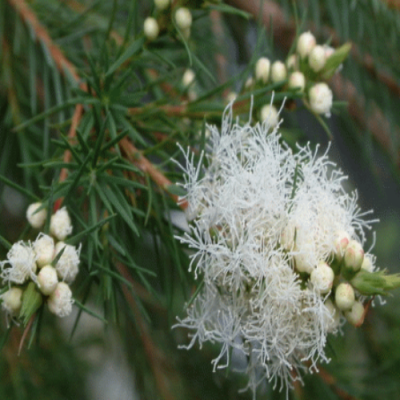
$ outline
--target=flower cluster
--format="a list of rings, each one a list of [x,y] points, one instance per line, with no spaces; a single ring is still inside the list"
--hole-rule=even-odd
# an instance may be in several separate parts
[[[248,387],[254,390],[264,378],[286,388],[290,387],[293,380],[301,380],[301,372],[316,371],[318,361],[329,361],[324,351],[328,333],[337,333],[346,319],[356,327],[363,322],[365,297],[353,286],[354,278],[361,273],[373,275],[375,257],[364,253],[365,233],[375,221],[364,219],[368,213],[361,213],[357,205],[357,193],[346,193],[343,187],[344,176],[328,158],[326,153],[320,156],[308,146],[302,147],[295,153],[283,143],[277,131],[266,122],[253,127],[248,123],[243,125],[232,120],[232,108],[225,111],[220,132],[216,127],[207,126],[211,133],[210,143],[206,154],[197,165],[189,150],[185,152],[186,166],[181,166],[185,174],[184,187],[187,193],[184,199],[188,204],[188,217],[192,220],[191,233],[178,238],[191,249],[191,265],[196,277],[201,276],[203,282],[200,290],[187,310],[187,316],[179,321],[178,326],[190,329],[192,339],[187,347],[191,347],[198,341],[200,346],[205,342],[220,343],[221,351],[213,362],[214,369],[228,367],[231,350],[247,359]]]
[[[19,241],[13,244],[7,255],[7,260],[0,262],[1,276],[8,289],[1,297],[3,309],[12,317],[21,318],[23,303],[31,301],[35,297],[39,299],[38,306],[46,299],[50,311],[60,317],[68,316],[72,310],[72,293],[69,286],[75,279],[78,272],[80,249],[63,242],[72,232],[72,226],[70,217],[65,206],[53,214],[50,219],[50,235],[40,232],[34,242],[26,241]],[[47,211],[41,203],[34,203],[28,207],[26,216],[28,221],[33,228],[39,229],[43,227],[47,217]],[[26,290],[33,281],[36,290]],[[25,293],[30,293],[28,297]]]

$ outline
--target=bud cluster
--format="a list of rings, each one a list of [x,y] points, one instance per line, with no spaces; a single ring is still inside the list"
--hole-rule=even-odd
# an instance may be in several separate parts
[[[5,261],[0,262],[1,277],[9,289],[1,295],[2,307],[10,317],[24,319],[28,318],[27,313],[33,314],[45,300],[50,311],[60,317],[68,316],[72,310],[72,293],[69,286],[75,279],[79,271],[80,255],[80,247],[76,247],[63,242],[72,232],[73,227],[67,209],[63,207],[54,213],[50,218],[49,230],[51,235],[40,232],[34,241],[19,241],[13,244],[8,253]],[[36,229],[41,229],[44,225],[47,218],[47,211],[41,203],[34,203],[28,207],[26,215],[29,224]]]

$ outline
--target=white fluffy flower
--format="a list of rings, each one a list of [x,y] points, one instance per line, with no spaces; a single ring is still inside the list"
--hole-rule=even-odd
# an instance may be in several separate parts
[[[59,282],[56,287],[53,293],[50,295],[47,303],[50,311],[54,314],[60,317],[64,317],[69,315],[71,313],[73,301],[72,297],[72,293],[68,285],[63,282]]]
[[[263,375],[269,381],[280,381],[283,386],[291,386],[294,371],[315,370],[317,361],[328,361],[324,351],[327,333],[336,330],[339,313],[325,304],[325,294],[331,282],[321,289],[318,284],[312,284],[308,275],[296,272],[295,259],[302,257],[312,272],[321,261],[331,262],[337,231],[345,231],[364,243],[364,230],[373,221],[364,221],[356,205],[356,196],[345,192],[342,183],[345,178],[325,154],[320,156],[308,146],[299,148],[296,154],[282,142],[279,134],[266,121],[253,127],[248,123],[243,125],[233,121],[232,109],[228,108],[223,117],[221,131],[214,127],[208,126],[211,132],[210,145],[197,163],[191,151],[183,152],[187,166],[181,166],[185,173],[183,186],[187,192],[188,212],[193,219],[191,233],[179,238],[192,251],[190,269],[194,268],[194,275],[202,277],[203,286],[182,320],[177,325],[191,330],[191,340],[187,347],[206,342],[219,343],[221,352],[213,362],[215,368],[227,367],[231,350],[248,360],[249,387],[255,390]],[[302,361],[308,361],[308,367]]]
[[[6,312],[12,316],[16,316],[19,312],[22,304],[22,297],[23,291],[19,288],[13,287],[8,290],[8,291],[1,295],[2,303],[2,307]]]
[[[55,258],[61,250],[64,249],[63,253],[57,262],[55,267],[58,274],[60,278],[68,283],[72,283],[75,279],[79,271],[79,265],[80,261],[79,258],[80,252],[80,248],[76,249],[74,246],[66,244],[63,242],[58,242],[55,247]]]
[[[41,267],[51,263],[53,259],[54,251],[55,245],[54,247],[54,242],[53,238],[41,232],[33,243],[33,248],[36,255],[36,261],[38,266]]]
[[[155,40],[158,37],[159,33],[159,27],[158,23],[156,19],[151,17],[147,17],[144,22],[144,33],[147,39],[151,41]]]
[[[32,227],[37,229],[42,227],[46,219],[47,215],[47,210],[44,208],[39,211],[35,211],[42,206],[42,203],[38,202],[36,203],[30,204],[26,212],[26,216],[28,221]]]
[[[57,271],[50,265],[45,265],[40,271],[37,279],[39,288],[41,292],[45,295],[49,295],[55,291],[58,282],[57,273]]]
[[[36,277],[35,273],[37,268],[36,263],[36,256],[30,242],[26,243],[21,240],[13,245],[7,254],[7,260],[0,263],[0,267],[2,268],[1,277],[7,282],[11,282],[21,284],[25,282],[29,277],[36,282]],[[9,263],[9,267],[5,266]]]
[[[66,207],[62,207],[64,208],[59,209],[56,213],[52,215],[50,223],[50,233],[58,239],[63,241],[68,235],[72,233],[72,227],[71,220]]]
[[[332,92],[329,87],[326,83],[318,83],[313,86],[309,91],[309,96],[310,104],[312,111],[318,114],[325,114],[328,118],[330,115],[330,109],[331,111],[333,97]]]

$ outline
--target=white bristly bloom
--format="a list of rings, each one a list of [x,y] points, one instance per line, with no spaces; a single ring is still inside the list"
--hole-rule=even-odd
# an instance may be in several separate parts
[[[191,340],[184,348],[191,348],[196,343],[212,342],[220,345],[220,353],[213,362],[214,369],[227,367],[232,350],[247,360],[248,387],[255,391],[262,378],[280,384],[281,388],[290,387],[293,379],[301,379],[300,371],[316,371],[317,361],[327,361],[325,346],[328,332],[336,332],[341,313],[333,306],[328,306],[326,297],[334,277],[311,280],[310,276],[296,271],[294,261],[302,257],[304,266],[312,273],[321,262],[331,263],[337,232],[344,231],[364,244],[366,231],[372,221],[365,221],[356,204],[356,193],[346,193],[343,186],[344,176],[328,158],[307,146],[299,146],[296,153],[283,143],[276,127],[271,126],[268,119],[253,126],[233,119],[232,107],[228,107],[223,116],[221,129],[208,125],[211,135],[205,152],[197,163],[191,150],[182,150],[185,161],[183,184],[186,194],[181,200],[188,202],[188,214],[192,219],[191,231],[178,239],[189,247],[191,260],[190,268],[196,277],[202,276],[203,285],[184,318],[175,326],[189,328]],[[203,158],[207,158],[207,168],[203,167]]]
[[[54,242],[53,238],[41,232],[33,243],[33,248],[36,255],[36,262],[39,268],[51,263],[53,259],[54,251],[55,245],[54,247]]]
[[[158,10],[163,10],[167,8],[168,8],[169,4],[170,4],[170,0],[154,0],[155,6]]]
[[[63,248],[64,250],[61,256],[57,262],[55,267],[60,279],[68,283],[72,283],[75,279],[79,271],[79,265],[80,261],[79,258],[80,252],[80,248],[76,249],[74,246],[66,244],[63,242],[58,242],[55,247],[55,258],[58,254]]]
[[[300,91],[304,91],[305,85],[305,77],[303,73],[296,71],[291,74],[289,78],[289,83],[288,81],[289,88],[293,89],[297,88]]]
[[[32,227],[37,229],[42,227],[43,226],[47,216],[47,210],[44,208],[39,211],[36,212],[37,209],[42,206],[42,203],[38,202],[36,203],[30,204],[26,212],[26,217],[29,223]]]
[[[159,27],[158,23],[156,19],[151,17],[147,17],[144,22],[144,33],[147,39],[151,41],[155,40],[158,37],[159,33]]]
[[[0,262],[0,266],[2,270],[1,277],[7,282],[11,282],[21,284],[25,282],[29,277],[36,282],[36,277],[35,273],[37,268],[36,261],[36,256],[34,251],[30,242],[26,243],[22,241],[13,244],[13,245],[7,254],[7,260]],[[6,267],[7,263],[10,266]]]
[[[60,317],[64,317],[69,315],[71,313],[73,301],[72,297],[72,293],[68,285],[63,282],[59,282],[56,287],[53,293],[50,295],[47,303],[50,311],[54,314]]]
[[[271,71],[271,79],[273,83],[278,82],[286,79],[287,75],[286,67],[285,64],[280,61],[277,61],[272,64]]]
[[[268,125],[272,126],[270,127],[275,127],[279,122],[279,114],[275,106],[269,104],[262,107],[260,113],[260,117],[261,121],[267,121]]]
[[[270,61],[269,59],[265,57],[261,57],[256,63],[255,68],[255,76],[256,80],[261,81],[264,83],[267,83],[269,78],[270,72]]]
[[[45,265],[40,271],[37,279],[39,288],[41,292],[45,295],[49,295],[55,291],[58,282],[57,273],[57,271],[50,265]]]
[[[50,222],[50,233],[54,236],[59,240],[64,240],[68,235],[72,233],[72,227],[71,220],[66,207],[62,207],[64,208],[59,209],[56,213],[52,215]]]
[[[185,30],[191,27],[192,23],[192,16],[190,10],[185,7],[181,7],[176,10],[175,15],[175,20],[177,25],[181,30]]]
[[[323,46],[317,45],[312,50],[309,55],[308,61],[310,67],[314,72],[318,72],[325,66],[326,56],[325,50]]]
[[[0,296],[2,300],[2,307],[9,315],[13,316],[17,316],[20,310],[22,303],[22,296],[23,292],[21,288],[12,287],[6,292]]]
[[[182,78],[182,83],[185,88],[188,87],[194,82],[195,78],[195,74],[193,70],[189,68],[185,70],[185,71]]]
[[[309,98],[310,104],[312,111],[318,114],[325,114],[325,116],[330,117],[330,109],[331,111],[333,97],[332,92],[329,87],[326,83],[316,83],[309,91]]]
[[[304,58],[308,56],[312,50],[316,45],[316,40],[314,36],[311,32],[304,32],[299,36],[296,49],[301,58]]]

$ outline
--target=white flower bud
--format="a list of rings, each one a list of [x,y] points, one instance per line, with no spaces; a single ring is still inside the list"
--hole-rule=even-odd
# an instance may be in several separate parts
[[[298,58],[296,54],[293,54],[287,59],[286,64],[288,69],[291,70],[296,70],[298,67]]]
[[[55,246],[53,238],[43,233],[40,233],[37,238],[33,244],[33,248],[36,255],[36,262],[39,268],[51,263],[53,259],[54,251]]]
[[[334,253],[336,258],[340,261],[342,260],[345,251],[350,241],[350,235],[345,231],[338,231],[334,240]]]
[[[328,117],[330,116],[330,112],[332,105],[332,101],[333,97],[332,92],[326,83],[318,83],[313,86],[309,91],[309,96],[310,104],[312,111],[318,114],[324,114]]]
[[[304,91],[305,85],[305,77],[303,73],[296,71],[291,74],[289,78],[289,83],[288,81],[289,88],[293,89],[297,88],[300,91]]]
[[[270,73],[270,61],[269,59],[265,57],[261,57],[256,63],[255,68],[255,76],[256,80],[260,80],[264,83],[267,83]]]
[[[182,30],[184,30],[190,28],[192,24],[192,16],[190,10],[185,7],[181,7],[176,10],[175,15],[175,20],[178,27]]]
[[[37,278],[39,288],[41,292],[45,295],[49,295],[55,291],[58,282],[57,273],[57,271],[50,265],[45,265],[40,271]]]
[[[333,284],[334,277],[334,273],[331,267],[325,262],[320,262],[317,266],[311,273],[310,280],[314,287],[319,293],[324,294],[328,293],[331,289]]]
[[[317,45],[312,50],[309,55],[308,61],[309,63],[310,68],[315,72],[319,72],[325,65],[326,57],[325,52],[325,48],[324,50],[323,46]]]
[[[19,312],[22,304],[22,297],[23,291],[19,288],[13,287],[8,290],[8,291],[1,295],[2,303],[2,308],[8,313],[13,316],[18,315]]]
[[[361,269],[371,273],[375,270],[374,269],[372,258],[370,254],[365,254],[364,257],[361,267]]]
[[[36,280],[36,276],[35,274],[37,267],[35,260],[36,256],[32,248],[30,243],[26,244],[21,240],[13,245],[7,254],[7,260],[0,263],[2,270],[1,277],[7,282],[13,282],[19,284],[24,283],[29,277],[34,280]],[[10,268],[5,268],[5,264],[10,264]]]
[[[360,270],[364,259],[364,251],[361,245],[358,241],[354,240],[351,240],[348,245],[345,252],[344,257],[344,262],[346,267],[350,269],[354,272],[356,272]]]
[[[170,0],[154,0],[155,6],[158,10],[162,10],[166,9],[169,5],[170,4]]]
[[[338,285],[335,292],[335,301],[336,305],[340,310],[345,311],[351,309],[355,301],[355,295],[354,290],[350,284],[348,283],[343,282]]]
[[[159,26],[157,20],[151,17],[147,17],[144,22],[144,33],[147,39],[151,41],[155,40],[158,37],[159,33]]]
[[[264,106],[263,106],[260,112],[260,115],[261,121],[267,121],[270,127],[274,127],[278,124],[279,120],[279,114],[276,108],[272,105],[266,105]]]
[[[189,68],[188,70],[187,68],[183,75],[182,80],[183,86],[186,87],[190,86],[194,81],[195,79],[195,74],[193,70]]]
[[[59,282],[56,286],[55,290],[50,296],[47,303],[50,311],[54,314],[60,317],[64,317],[69,315],[72,310],[73,299],[72,301],[72,293],[68,285],[63,282]]]
[[[350,310],[345,312],[344,314],[349,323],[356,327],[357,327],[361,326],[364,320],[364,307],[362,303],[358,301],[355,301]]]
[[[301,56],[299,57],[304,58],[310,54],[311,50],[315,47],[316,43],[316,39],[315,39],[314,35],[309,32],[304,32],[299,36],[297,44],[297,53]]]
[[[63,242],[58,242],[55,247],[55,258],[58,254],[64,247],[64,250],[55,267],[58,275],[62,280],[68,283],[72,283],[75,279],[79,271],[78,267],[80,262],[79,258],[80,252],[80,248],[78,249],[71,245],[66,244]]]
[[[70,217],[65,206],[56,212],[51,218],[50,223],[50,233],[58,239],[63,241],[72,231],[72,226]]]
[[[273,83],[278,82],[286,79],[287,75],[286,67],[285,64],[280,61],[277,61],[272,64],[271,71],[271,79]]]
[[[254,79],[251,77],[249,77],[246,81],[244,86],[245,88],[246,89],[250,89],[254,84]]]
[[[334,332],[338,327],[340,323],[340,311],[333,303],[330,299],[326,299],[325,305],[329,312],[329,316],[325,318],[325,328],[326,332]]]
[[[296,254],[294,257],[296,270],[301,273],[306,273],[311,274],[314,269],[314,266],[310,263],[309,256],[310,255],[303,253],[299,253],[301,254]]]
[[[237,96],[237,93],[232,91],[227,94],[226,99],[228,102],[229,103],[230,103],[236,100]]]
[[[38,208],[42,206],[42,203],[38,202],[36,203],[30,204],[26,212],[26,217],[29,223],[32,227],[37,229],[42,227],[43,226],[47,216],[47,210],[44,208],[37,212],[36,211]]]

